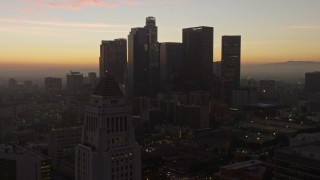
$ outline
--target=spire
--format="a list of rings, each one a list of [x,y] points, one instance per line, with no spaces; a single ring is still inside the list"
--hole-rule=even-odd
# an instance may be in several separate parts
[[[120,89],[119,85],[118,84],[115,80],[110,74],[111,73],[106,72],[104,77],[101,77],[101,78],[92,95],[107,97],[124,97],[124,95]]]

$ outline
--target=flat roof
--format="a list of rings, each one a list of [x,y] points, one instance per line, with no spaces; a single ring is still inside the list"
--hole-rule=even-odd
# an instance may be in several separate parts
[[[234,170],[246,168],[253,166],[257,166],[258,165],[263,164],[263,162],[258,160],[251,160],[249,161],[248,161],[237,163],[224,166],[222,167],[225,169],[230,169]]]

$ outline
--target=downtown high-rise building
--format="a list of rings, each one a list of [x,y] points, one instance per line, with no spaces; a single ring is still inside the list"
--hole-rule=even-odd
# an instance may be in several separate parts
[[[222,74],[222,78],[225,80],[232,81],[233,87],[235,88],[239,88],[240,84],[240,75],[241,55],[241,36],[223,36],[222,39],[222,55],[221,53],[222,59],[221,66]]]
[[[140,146],[136,143],[133,122],[131,116],[131,110],[124,95],[120,89],[115,79],[108,73],[102,77],[96,88],[91,96],[90,103],[87,107],[84,122],[82,141],[82,143],[76,146],[75,179],[78,180],[103,180],[126,179],[141,180],[141,157]]]
[[[160,46],[160,74],[161,86],[161,90],[178,91],[180,86],[181,80],[183,75],[182,74],[182,43],[167,42],[165,43],[161,43]]]
[[[17,82],[16,79],[12,78],[10,78],[8,82],[8,87],[11,88],[15,88],[17,86]]]
[[[96,86],[98,81],[97,74],[94,72],[89,72],[88,75],[88,83],[91,84],[92,87],[95,87]]]
[[[160,70],[159,49],[159,45],[157,36],[157,32],[156,19],[153,17],[146,17],[146,24],[144,27],[132,28],[128,36],[128,59],[129,95],[132,96],[155,96],[159,90],[160,78]]]
[[[183,29],[183,49],[182,47],[183,55],[184,79],[185,89],[190,91],[207,91],[211,89],[209,85],[212,77],[213,71],[213,35],[214,27],[209,27],[201,26],[197,27],[187,28]]]
[[[305,89],[306,95],[308,99],[319,99],[320,95],[320,72],[307,72],[309,73],[305,73]]]
[[[231,103],[232,95],[232,90],[237,89],[240,87],[240,77],[241,55],[241,36],[222,36],[222,51],[221,56],[222,60],[221,63],[221,70],[223,85],[223,98],[225,102],[230,104]]]
[[[71,95],[81,94],[83,91],[83,74],[79,72],[72,72],[71,70],[71,72],[67,74],[67,93]]]
[[[116,40],[108,41],[102,41],[101,45],[100,46],[100,54],[99,65],[100,77],[104,76],[106,71],[108,71],[115,79],[118,83],[125,84],[127,71],[127,43],[126,39],[114,39]]]
[[[46,77],[45,80],[45,90],[46,94],[53,95],[60,95],[62,92],[62,78]]]

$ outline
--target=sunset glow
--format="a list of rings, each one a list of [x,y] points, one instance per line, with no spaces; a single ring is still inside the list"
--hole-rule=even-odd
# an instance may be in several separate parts
[[[9,64],[22,66],[32,64],[38,66],[42,64],[51,65],[93,66],[98,64],[100,41],[118,38],[126,38],[131,28],[143,24],[145,17],[151,15],[156,17],[159,29],[159,42],[182,42],[182,28],[204,25],[214,27],[214,61],[219,61],[221,57],[221,35],[242,35],[242,63],[261,63],[299,60],[320,61],[320,29],[318,8],[320,4],[319,0],[310,0],[306,3],[300,0],[264,1],[247,0],[243,1],[235,0],[222,1],[218,0],[163,0],[159,1],[151,0],[63,0],[14,0],[0,2],[0,37],[1,41],[0,66]]]

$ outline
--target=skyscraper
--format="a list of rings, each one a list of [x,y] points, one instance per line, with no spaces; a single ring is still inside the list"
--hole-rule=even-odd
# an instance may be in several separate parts
[[[305,89],[308,100],[309,99],[319,98],[320,96],[320,72],[308,72],[310,73],[305,73]]]
[[[72,72],[71,70],[71,72],[67,74],[67,92],[70,94],[74,94],[72,95],[79,94],[82,92],[83,92],[83,74],[82,74],[79,72]]]
[[[240,74],[241,54],[241,36],[222,36],[222,63],[221,61],[222,69],[222,78],[225,80],[232,81],[233,87],[235,88],[239,88],[240,84]]]
[[[176,90],[178,85],[181,81],[182,71],[181,73],[182,67],[181,69],[182,59],[182,43],[172,43],[166,42],[168,43],[161,43],[160,46],[160,70],[161,88],[165,88],[165,90]]]
[[[222,56],[221,69],[223,85],[224,90],[223,91],[223,98],[226,103],[231,104],[232,98],[232,90],[237,89],[240,87],[240,75],[241,53],[241,36],[222,36]]]
[[[128,106],[125,98],[114,78],[108,73],[101,78],[91,97],[89,105],[86,110],[85,120],[83,130],[82,143],[77,146],[76,151],[76,168],[75,172],[76,180],[100,180],[123,179],[141,180],[141,159],[140,148],[135,140],[133,123],[131,117],[130,106]]]
[[[46,77],[45,80],[45,91],[47,94],[55,96],[56,95],[60,95],[62,92],[62,78]]]
[[[125,77],[127,72],[127,43],[126,39],[116,39],[112,41],[102,41],[102,42],[100,46],[100,77],[104,76],[106,71],[107,71],[114,77],[116,81],[124,85],[126,77],[125,79]]]
[[[128,36],[128,67],[129,87],[130,95],[137,96],[156,96],[159,89],[160,78],[159,45],[157,38],[157,29],[156,22],[154,17],[147,17],[146,22],[146,26],[142,28],[132,28],[130,33]]]
[[[17,81],[15,79],[11,78],[10,78],[8,82],[9,89],[10,88],[15,88],[17,85]]]
[[[212,77],[213,69],[213,27],[206,27],[202,26],[198,27],[187,28],[183,29],[183,59],[186,90],[202,90],[206,91],[210,89],[209,84]]]

